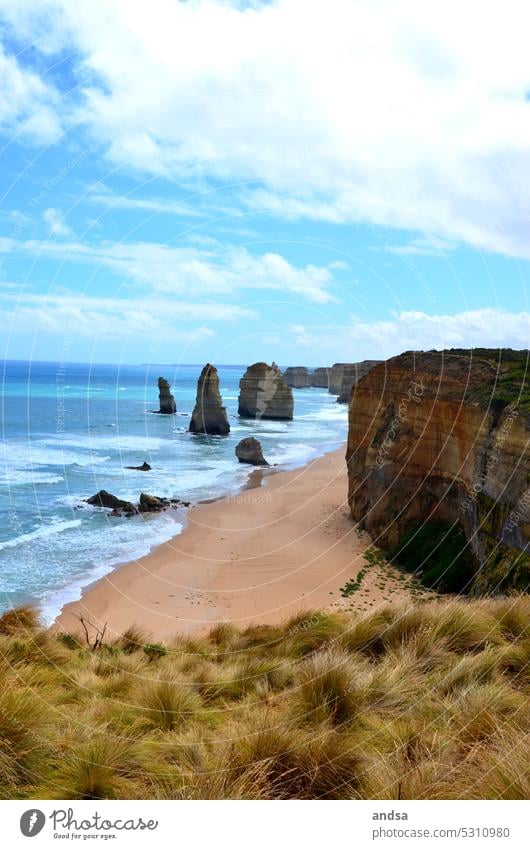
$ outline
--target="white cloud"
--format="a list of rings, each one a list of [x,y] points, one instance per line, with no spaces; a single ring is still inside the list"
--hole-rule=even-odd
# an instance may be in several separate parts
[[[331,0],[309,3],[305,0],[279,0],[251,5],[221,0],[122,2],[115,0],[40,0],[0,0],[0,12],[21,33],[34,35],[38,47],[46,53],[64,47],[79,51],[78,75],[81,88],[77,116],[106,144],[109,157],[120,165],[167,176],[214,175],[222,179],[263,181],[266,189],[252,200],[276,215],[309,216],[330,221],[357,221],[431,232],[485,249],[529,257],[530,137],[530,64],[527,57],[527,5],[521,0],[506,0],[502,7],[475,1],[448,0],[436,14],[424,0]]]
[[[466,311],[450,315],[430,315],[417,311],[405,311],[395,314],[390,320],[370,322],[359,321],[355,316],[348,325],[328,325],[311,328],[292,326],[292,343],[295,348],[303,347],[317,353],[323,364],[334,360],[374,358],[385,359],[411,349],[419,350],[440,349],[455,347],[497,347],[530,348],[530,312],[515,313],[492,308]]]
[[[0,43],[0,129],[11,137],[18,135],[31,137],[42,143],[49,143],[60,133],[60,121],[53,105],[57,95],[54,89],[43,81],[39,75],[21,66],[15,57],[7,54]]]
[[[381,247],[373,247],[372,250],[376,251],[380,250],[389,253],[402,256],[423,256],[442,257],[456,248],[455,243],[448,240],[433,237],[428,238],[419,238],[413,239],[407,244],[398,245],[386,243]]]
[[[107,207],[110,209],[120,209],[151,212],[154,214],[167,214],[179,217],[198,217],[202,213],[196,208],[189,204],[172,202],[165,201],[157,198],[137,198],[129,196],[122,196],[106,191],[100,191],[87,194],[87,200],[92,203]]]
[[[185,344],[197,343],[216,334],[210,325],[220,322],[233,322],[243,319],[252,319],[255,315],[254,311],[229,304],[180,302],[165,299],[147,298],[125,299],[93,296],[64,291],[58,293],[40,294],[25,292],[17,294],[5,293],[0,298],[4,308],[0,310],[0,319],[5,327],[12,327],[11,333],[47,333],[59,335],[70,333],[86,338],[103,337],[107,339],[146,338]]]
[[[158,298],[142,298],[126,299],[91,295],[65,290],[59,292],[41,293],[24,292],[8,297],[12,301],[24,306],[57,308],[74,307],[87,311],[97,311],[113,314],[124,314],[128,312],[147,313],[173,320],[186,322],[199,320],[206,321],[226,321],[233,322],[242,319],[253,318],[257,315],[254,310],[235,305],[212,302],[188,302],[184,300],[173,300]]]
[[[51,235],[66,237],[73,235],[72,229],[64,222],[61,210],[54,208],[48,208],[43,213],[42,217],[49,229]]]
[[[66,261],[73,259],[109,268],[124,278],[146,286],[153,290],[188,296],[191,291],[195,297],[226,295],[247,289],[275,290],[317,303],[327,303],[335,300],[329,289],[333,283],[333,272],[326,266],[307,265],[298,267],[290,263],[281,255],[274,253],[254,255],[244,248],[234,247],[220,251],[191,247],[174,247],[157,243],[104,243],[94,245],[77,242],[35,241],[18,242],[9,238],[0,239],[0,247],[5,251],[26,251],[35,255],[52,254]]]

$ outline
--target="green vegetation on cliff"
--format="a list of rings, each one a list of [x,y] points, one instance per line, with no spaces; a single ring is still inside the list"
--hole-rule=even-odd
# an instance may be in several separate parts
[[[444,593],[495,594],[512,590],[528,592],[530,588],[530,555],[496,542],[493,537],[490,550],[484,553],[484,563],[480,567],[461,529],[442,522],[430,522],[405,532],[396,546],[386,554],[389,560],[418,575],[420,581],[425,587]]]
[[[441,522],[432,522],[406,532],[395,547],[388,554],[388,559],[395,561],[409,571],[418,573],[422,584],[427,587],[442,592],[458,593],[468,591],[476,571],[476,562],[463,533],[458,529]]]
[[[526,350],[476,348],[471,350],[461,349],[453,349],[444,353],[450,356],[454,355],[465,356],[469,364],[470,373],[474,363],[481,362],[487,363],[490,368],[490,380],[478,385],[470,385],[468,396],[469,400],[478,402],[489,407],[499,415],[507,405],[512,405],[522,414],[530,414],[530,389],[528,385],[528,381],[530,370],[530,351]]]
[[[178,637],[164,645],[154,643],[132,627],[121,639],[92,651],[71,635],[55,635],[41,628],[30,610],[15,611],[0,618],[0,796],[4,798],[108,799],[113,798],[222,799],[231,798],[286,799],[528,798],[529,718],[530,600],[523,595],[500,599],[432,601],[415,606],[385,606],[360,616],[309,611],[280,626],[252,626],[243,630],[221,623],[204,638]]]

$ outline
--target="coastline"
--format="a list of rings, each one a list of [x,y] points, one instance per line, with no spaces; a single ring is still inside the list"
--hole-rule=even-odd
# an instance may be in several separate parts
[[[358,534],[347,505],[347,478],[343,447],[319,457],[294,470],[256,469],[250,475],[247,487],[234,494],[189,508],[184,530],[140,559],[119,566],[84,589],[80,600],[65,604],[53,627],[66,632],[79,632],[79,615],[87,616],[98,629],[106,625],[108,638],[113,639],[134,624],[155,639],[167,639],[180,634],[203,634],[219,622],[229,621],[238,626],[280,622],[301,611],[315,608],[348,609],[354,606],[364,610],[383,601],[385,590],[378,586],[382,577],[377,568],[368,573],[362,599],[343,598],[339,589],[365,566],[364,552],[370,544],[368,535]],[[407,586],[396,582],[394,597],[408,597]]]
[[[141,550],[109,559],[92,565],[88,571],[77,576],[42,599],[37,600],[30,595],[21,602],[39,608],[43,621],[51,627],[66,606],[80,600],[84,592],[112,572],[130,563],[137,562],[153,553],[162,545],[180,535],[187,525],[190,509],[194,509],[204,504],[210,504],[225,499],[231,500],[241,492],[261,485],[262,478],[275,474],[299,470],[315,460],[337,450],[338,440],[331,443],[326,443],[319,449],[314,449],[311,456],[288,460],[265,467],[258,467],[242,464],[237,467],[242,480],[227,485],[224,492],[192,502],[190,507],[174,507],[157,514],[147,514],[142,518],[146,525],[145,539],[140,543],[136,542],[136,548]],[[152,522],[157,522],[155,534]]]

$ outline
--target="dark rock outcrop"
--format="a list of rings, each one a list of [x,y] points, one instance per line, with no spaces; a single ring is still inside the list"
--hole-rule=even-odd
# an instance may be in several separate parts
[[[176,403],[174,398],[170,391],[170,384],[164,377],[158,377],[159,401],[160,408],[158,412],[161,414],[171,415],[176,413]]]
[[[239,415],[245,418],[291,420],[293,416],[293,398],[291,388],[287,386],[278,367],[275,363],[270,366],[262,361],[249,366],[240,381],[240,389],[238,409]]]
[[[317,388],[322,388],[329,389],[330,369],[323,367],[315,368],[311,375],[311,386]]]
[[[236,456],[240,462],[258,466],[268,466],[269,464],[263,456],[261,443],[253,437],[246,437],[239,442],[235,449]]]
[[[137,507],[131,502],[123,500],[104,490],[101,490],[90,498],[86,499],[86,503],[92,506],[100,507],[112,510],[114,515],[123,515],[130,516],[136,514],[138,511]]]
[[[294,388],[305,388],[310,387],[311,383],[309,371],[306,367],[299,366],[297,367],[288,367],[283,373],[283,379],[288,386]]]
[[[197,386],[196,401],[189,427],[190,432],[199,434],[220,435],[227,435],[230,430],[226,409],[222,404],[222,400],[219,388],[219,380],[217,370],[212,364],[206,364],[202,370]]]
[[[443,567],[440,573],[441,587],[473,593],[505,591],[511,587],[527,590],[530,577],[530,397],[525,389],[529,351],[476,349],[438,352],[409,352],[374,367],[357,385],[350,402],[347,459],[349,482],[349,502],[353,518],[389,551],[413,553],[414,564],[422,573]],[[459,576],[460,562],[467,574]],[[437,542],[428,550],[429,540]]]
[[[189,502],[181,501],[177,499],[168,499],[150,495],[142,492],[140,495],[138,504],[123,500],[104,490],[101,490],[90,498],[86,499],[85,503],[98,507],[112,510],[112,516],[123,516],[130,517],[134,515],[151,512],[160,512],[171,507],[185,507],[189,506]]]
[[[139,513],[155,512],[159,512],[172,507],[188,507],[191,502],[182,501],[178,499],[169,499],[162,497],[155,496],[142,492],[139,497],[138,510]]]
[[[146,471],[150,471],[152,467],[145,461],[142,465],[138,466],[127,466],[124,468],[131,470]]]
[[[342,379],[340,393],[337,399],[338,403],[349,403],[351,397],[352,389],[363,376],[369,372],[372,368],[380,363],[380,360],[365,360],[358,363],[345,364],[342,373]]]

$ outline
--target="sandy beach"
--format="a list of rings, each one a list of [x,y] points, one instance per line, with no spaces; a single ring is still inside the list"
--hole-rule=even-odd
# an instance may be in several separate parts
[[[371,540],[364,534],[359,534],[351,518],[346,498],[347,480],[343,448],[319,458],[295,471],[254,471],[250,486],[236,495],[190,508],[184,531],[139,560],[121,566],[84,590],[81,600],[66,605],[55,623],[64,632],[79,631],[79,615],[88,616],[97,628],[106,625],[109,638],[118,635],[134,623],[155,638],[166,639],[178,633],[203,633],[222,620],[243,627],[253,623],[277,623],[304,609],[369,608],[389,597],[396,598],[408,594],[403,578],[392,578],[378,566],[369,566],[361,588],[354,598],[343,599],[339,589],[367,565],[363,555]]]

